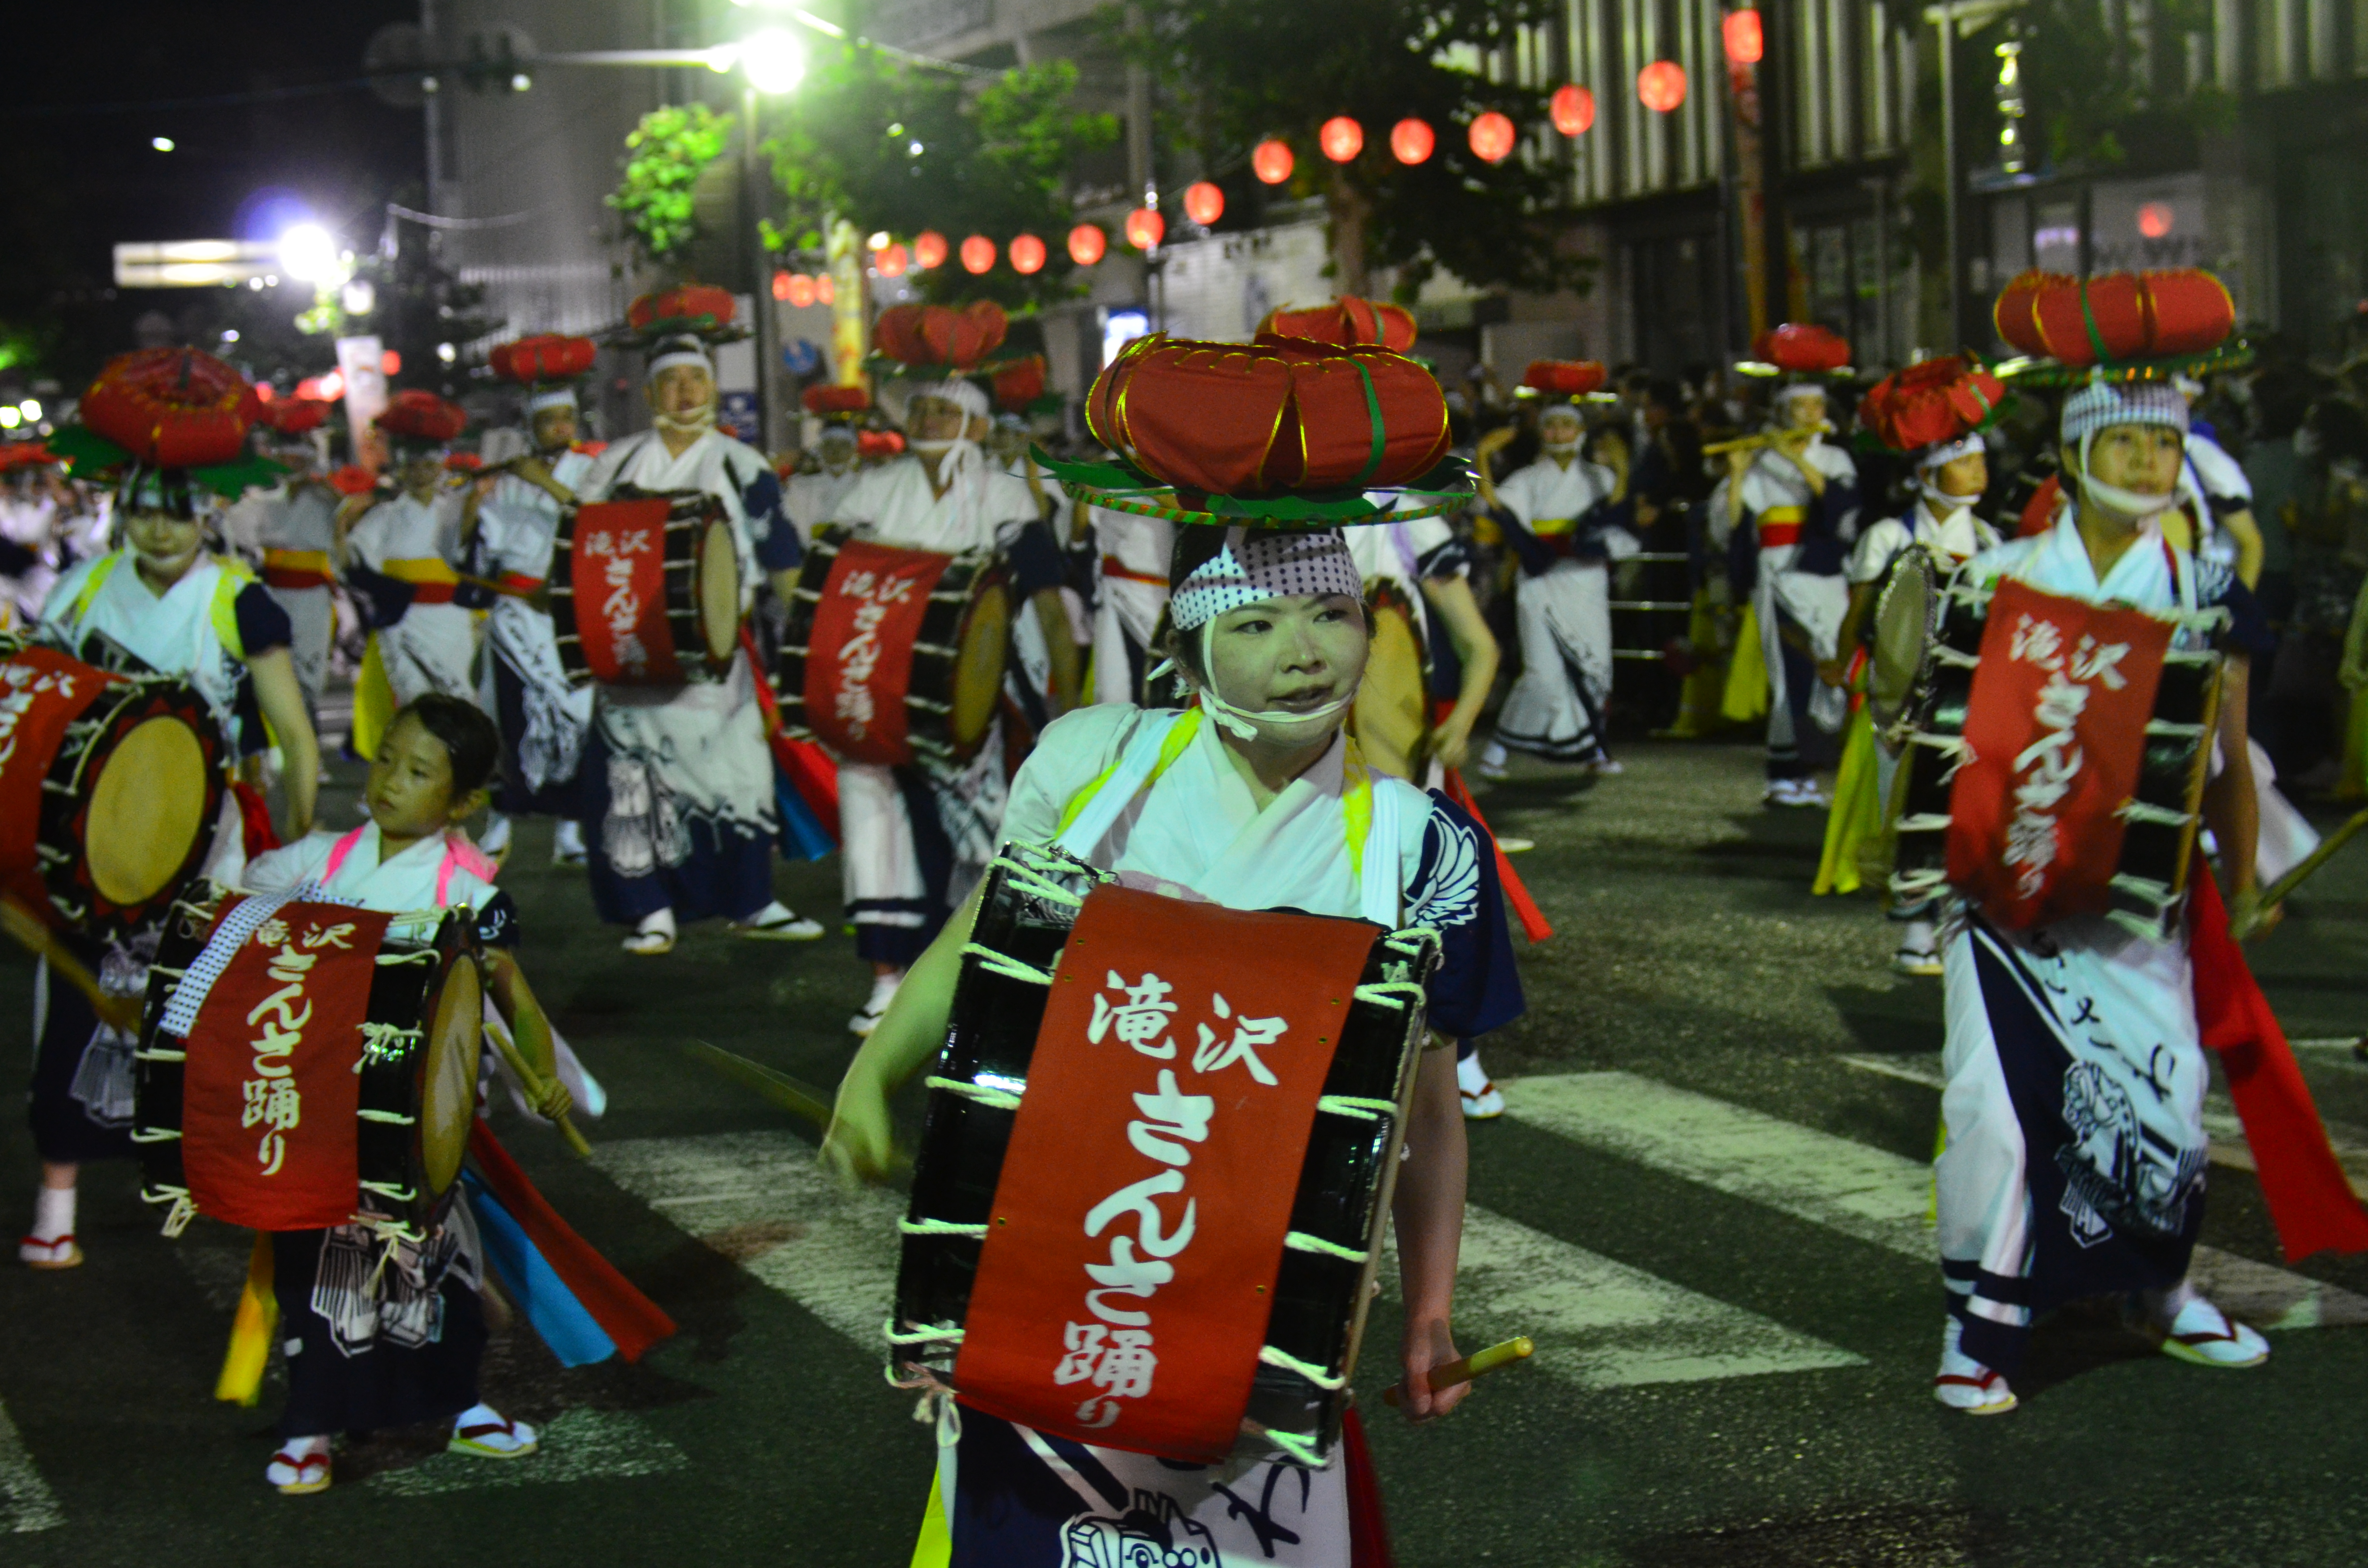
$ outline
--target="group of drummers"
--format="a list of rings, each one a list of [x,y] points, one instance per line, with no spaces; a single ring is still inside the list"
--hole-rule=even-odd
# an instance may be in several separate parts
[[[473,1113],[481,1078],[566,1128],[601,1099],[528,984],[498,869],[517,816],[543,813],[629,955],[659,959],[704,919],[746,940],[813,941],[825,930],[773,897],[773,856],[840,853],[847,923],[873,980],[822,1155],[854,1180],[899,1169],[888,1098],[916,1075],[931,1093],[889,1344],[894,1378],[936,1403],[940,1457],[916,1563],[1104,1562],[1386,1562],[1378,1497],[1345,1391],[1392,1217],[1406,1317],[1395,1402],[1417,1421],[1453,1409],[1473,1374],[1451,1331],[1468,1119],[1503,1111],[1472,1044],[1524,1010],[1506,907],[1544,931],[1460,775],[1504,776],[1512,751],[1611,778],[1612,574],[1640,551],[1639,463],[1595,366],[1531,366],[1520,469],[1497,471],[1512,432],[1477,433],[1469,476],[1405,312],[1353,300],[1267,322],[1251,348],[1144,338],[1106,367],[1085,407],[1090,461],[1030,450],[995,407],[1001,322],[930,305],[880,329],[895,443],[864,394],[825,390],[815,456],[789,474],[719,429],[713,347],[733,334],[730,296],[692,286],[635,302],[649,428],[586,446],[574,392],[589,342],[529,337],[495,356],[524,415],[455,467],[467,415],[429,392],[402,393],[377,421],[392,456],[379,488],[344,496],[294,417],[255,468],[253,391],[194,350],[153,350],[108,367],[59,449],[111,486],[118,548],[71,566],[0,670],[0,794],[17,790],[0,923],[42,954],[31,1116],[44,1174],[23,1262],[71,1268],[79,1166],[137,1153],[150,1199],[266,1233],[249,1290],[279,1316],[290,1393],[268,1480],[290,1494],[328,1486],[336,1434],[449,1420],[456,1451],[511,1460],[539,1440],[479,1398],[485,1290],[540,1204]],[[2204,1048],[2283,1052],[2191,847],[2206,827],[2238,929],[2263,929],[2264,796],[2246,738],[2246,661],[2260,644],[2232,506],[2166,356],[2063,353],[2055,480],[2022,525],[1980,515],[1999,381],[1972,356],[1908,367],[1867,394],[1859,423],[1910,478],[1896,517],[1859,487],[1828,333],[1781,328],[1758,352],[1776,383],[1765,432],[1723,452],[1696,556],[1744,626],[1723,675],[1729,711],[1765,712],[1769,803],[1823,804],[1804,739],[1849,733],[1831,835],[1896,845],[1901,969],[1943,976],[1948,1081],[1937,1200],[1946,1310],[1936,1398],[1971,1414],[2002,1413],[2034,1316],[2076,1297],[2114,1292],[2167,1354],[2210,1367],[2258,1365],[2270,1347],[2188,1282],[2203,1204]],[[340,591],[368,622],[350,744],[370,765],[361,828],[315,832],[320,714]],[[2368,1217],[2317,1161],[2271,1196],[2287,1245],[2368,1246]],[[1501,655],[1485,604],[1508,596],[1518,670],[1484,745]],[[2317,1128],[2298,1075],[2261,1073],[2275,1126]],[[587,1359],[641,1346],[586,1289]],[[228,507],[260,547],[260,575],[208,538]],[[1366,1153],[1335,1161],[1278,1156],[1326,1136]],[[1051,1176],[1095,1167],[1070,1214]],[[286,842],[256,788],[268,756]]]

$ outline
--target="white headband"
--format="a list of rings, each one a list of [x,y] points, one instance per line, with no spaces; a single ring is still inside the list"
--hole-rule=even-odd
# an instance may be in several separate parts
[[[1191,631],[1235,608],[1276,598],[1308,596],[1341,595],[1362,601],[1363,579],[1338,531],[1263,532],[1249,538],[1247,528],[1229,527],[1225,545],[1217,554],[1193,570],[1175,590],[1170,604],[1171,621],[1178,631]]]
[[[681,365],[697,365],[713,375],[713,365],[706,348],[695,339],[685,337],[675,337],[665,340],[650,361],[645,373],[645,380],[654,380],[666,369]]]
[[[534,392],[529,398],[526,406],[529,417],[550,409],[562,407],[575,411],[578,405],[575,394],[572,388],[563,387]]]
[[[925,397],[935,398],[958,406],[970,417],[985,420],[992,418],[992,410],[985,392],[974,381],[960,377],[951,377],[941,381],[923,383],[912,389],[908,395],[908,407],[911,401]]]
[[[1918,458],[1916,466],[1919,472],[1930,471],[1963,458],[1978,454],[1987,456],[1987,446],[1980,434],[1969,433],[1950,441],[1938,443],[1925,449]]]

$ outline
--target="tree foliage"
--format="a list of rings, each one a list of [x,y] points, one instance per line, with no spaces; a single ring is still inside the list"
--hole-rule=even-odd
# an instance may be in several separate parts
[[[1547,91],[1488,79],[1474,68],[1479,56],[1513,46],[1518,29],[1563,20],[1563,0],[1326,0],[1322,5],[1267,0],[1156,0],[1140,6],[1140,25],[1121,34],[1128,49],[1154,71],[1185,138],[1215,173],[1238,167],[1259,140],[1280,136],[1296,153],[1292,192],[1326,200],[1342,287],[1353,289],[1362,268],[1396,267],[1399,294],[1407,297],[1440,267],[1473,284],[1544,291],[1584,285],[1593,264],[1560,247],[1556,234],[1568,212],[1567,181],[1554,161],[1521,152],[1493,166],[1471,152],[1465,132],[1473,118],[1496,109],[1528,133],[1547,123]],[[1317,149],[1317,127],[1337,114],[1355,118],[1365,131],[1363,153],[1348,165],[1331,165]],[[1409,116],[1429,122],[1437,150],[1420,165],[1399,165],[1388,146],[1391,127]]]
[[[1078,111],[1073,105],[1076,68],[1064,60],[1015,69],[978,89],[943,73],[908,66],[867,47],[852,47],[815,64],[795,96],[771,114],[772,135],[765,143],[785,206],[784,221],[767,229],[772,248],[808,253],[821,249],[825,222],[834,216],[905,240],[927,229],[944,234],[956,248],[967,234],[983,233],[1003,247],[1017,233],[1033,233],[1045,242],[1050,258],[1042,272],[1022,278],[1003,259],[986,275],[973,277],[952,261],[916,278],[934,299],[995,298],[1010,306],[1040,303],[1072,293],[1064,237],[1074,218],[1069,176],[1078,157],[1113,143],[1119,132],[1114,117]]]
[[[688,248],[700,235],[694,207],[694,187],[701,173],[723,153],[734,123],[731,115],[716,113],[703,104],[662,108],[643,116],[636,129],[627,135],[621,181],[606,203],[623,214],[628,236],[650,262],[660,263]]]
[[[2214,28],[2214,0],[2155,0],[2149,21],[2155,47],[2143,49],[2128,29],[2115,27],[2096,0],[2032,0],[1977,36],[1986,57],[2009,35],[2023,42],[2019,62],[2028,117],[2041,131],[2040,144],[2054,164],[2117,165],[2130,157],[2129,138],[2223,128],[2234,119],[2234,98],[2208,81],[2191,88],[2187,74],[2187,40],[2192,35],[2209,39]]]

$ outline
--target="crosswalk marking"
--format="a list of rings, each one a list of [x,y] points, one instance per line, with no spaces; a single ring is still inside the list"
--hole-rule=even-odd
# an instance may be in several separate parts
[[[1457,1312],[1474,1340],[1528,1333],[1541,1343],[1540,1365],[1581,1386],[1599,1388],[1805,1370],[1858,1364],[1861,1358],[1743,1309],[1727,1305],[1475,1207],[1467,1211]],[[885,1192],[845,1195],[817,1169],[810,1146],[782,1132],[604,1142],[595,1155],[606,1174],[685,1229],[734,1256],[760,1280],[792,1299],[869,1353],[882,1350],[881,1329],[893,1295],[901,1198]]]
[[[686,1470],[690,1462],[680,1449],[629,1413],[579,1407],[563,1413],[539,1429],[540,1451],[525,1461],[491,1464],[479,1458],[450,1453],[437,1454],[416,1465],[374,1475],[364,1483],[367,1489],[389,1495],[415,1497],[479,1490],[634,1478]]]
[[[1879,1245],[1921,1262],[1938,1255],[1927,1221],[1931,1189],[1930,1165],[1727,1102],[1624,1073],[1606,1071],[1498,1081],[1513,1118],[1570,1140]],[[2368,1323],[2368,1298],[2264,1264],[2199,1245],[2192,1268],[2197,1283],[2226,1310],[2266,1328],[2296,1328]]]
[[[58,1528],[64,1523],[64,1516],[57,1499],[38,1471],[6,1406],[0,1406],[0,1521],[10,1533],[28,1533]]]
[[[1471,1347],[1523,1334],[1537,1341],[1537,1368],[1559,1379],[1590,1390],[1862,1366],[1864,1358],[1738,1307],[1729,1305],[1474,1206],[1467,1210],[1458,1267],[1455,1314],[1459,1341]],[[1395,1297],[1395,1259],[1390,1257],[1381,1272],[1387,1294]]]

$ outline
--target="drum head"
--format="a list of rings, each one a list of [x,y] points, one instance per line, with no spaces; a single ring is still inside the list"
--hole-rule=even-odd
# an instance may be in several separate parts
[[[1407,609],[1393,597],[1379,599],[1370,608],[1372,630],[1369,657],[1354,706],[1356,735],[1369,760],[1393,774],[1414,762],[1429,734],[1428,706],[1421,642]]]
[[[419,1132],[421,1152],[429,1195],[439,1195],[449,1188],[459,1172],[475,1108],[483,1025],[483,984],[475,960],[464,957],[453,961],[433,1003],[426,1031]]]
[[[1867,689],[1869,713],[1877,731],[1888,731],[1906,714],[1918,685],[1933,631],[1936,584],[1930,555],[1921,547],[1910,547],[1894,562],[1877,596],[1873,615],[1873,633]]]
[[[965,754],[982,740],[994,719],[1001,698],[1012,610],[1008,585],[998,579],[982,589],[963,625],[954,678],[950,725],[956,748]]]
[[[103,897],[117,905],[135,905],[157,896],[183,868],[202,828],[207,797],[207,758],[199,739],[181,719],[161,715],[140,722],[128,732],[104,761],[93,789],[85,842],[91,881]]]
[[[704,531],[700,542],[697,575],[697,608],[708,661],[719,665],[727,662],[738,641],[741,597],[740,567],[734,534],[728,523],[717,518]]]

